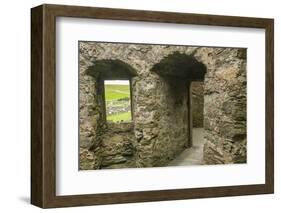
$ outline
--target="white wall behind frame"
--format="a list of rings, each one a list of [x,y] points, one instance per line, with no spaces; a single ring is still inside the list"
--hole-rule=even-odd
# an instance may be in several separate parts
[[[1,61],[0,96],[3,101],[0,107],[1,121],[1,153],[0,157],[1,163],[1,178],[0,185],[1,191],[0,195],[1,201],[0,212],[18,211],[31,213],[36,212],[42,212],[42,210],[29,205],[30,179],[30,59],[30,8],[45,2],[38,0],[29,0],[25,1],[11,0],[2,2],[0,9],[2,31],[0,37],[1,48],[0,55]],[[281,53],[280,35],[281,31],[280,1],[272,0],[262,0],[252,1],[238,0],[234,1],[224,0],[165,0],[134,0],[120,0],[116,1],[110,0],[81,1],[73,0],[47,0],[48,3],[124,8],[201,13],[208,13],[224,15],[234,15],[260,17],[275,17],[275,92],[275,105],[276,109],[275,114],[275,168],[276,186],[274,195],[266,195],[219,198],[161,202],[143,203],[72,208],[51,209],[47,212],[91,212],[95,211],[100,213],[109,212],[123,213],[142,212],[161,212],[165,213],[176,212],[206,212],[229,213],[261,211],[280,212],[281,186],[279,181],[281,174],[280,166],[281,158],[281,145],[277,142],[281,140],[281,97],[280,93],[281,89],[280,61]]]

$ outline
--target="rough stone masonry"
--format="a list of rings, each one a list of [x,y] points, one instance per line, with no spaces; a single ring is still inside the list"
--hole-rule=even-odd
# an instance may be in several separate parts
[[[80,121],[80,169],[126,168],[131,167],[146,167],[165,166],[185,149],[193,145],[191,132],[192,126],[204,126],[204,164],[246,163],[246,49],[238,48],[222,48],[162,45],[133,44],[117,43],[87,42],[79,41],[79,47],[80,109],[79,113]],[[118,79],[126,79],[131,81],[132,122],[126,123],[108,123],[106,119],[104,97],[104,87],[103,80]],[[204,116],[197,115],[194,109],[203,110]],[[198,86],[194,89],[191,85],[196,81]],[[192,116],[196,118],[192,120]]]

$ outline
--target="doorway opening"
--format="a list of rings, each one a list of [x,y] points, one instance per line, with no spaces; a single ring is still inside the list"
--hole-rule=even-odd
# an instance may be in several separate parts
[[[202,164],[203,152],[203,145],[204,141],[203,134],[203,122],[204,118],[203,113],[204,104],[203,85],[204,80],[207,70],[206,66],[195,58],[193,54],[189,55],[183,53],[175,52],[167,56],[152,68],[152,70],[168,82],[172,82],[169,87],[173,88],[175,81],[178,88],[187,88],[181,92],[173,93],[181,100],[175,100],[175,103],[186,103],[182,105],[181,111],[177,109],[181,114],[181,116],[175,116],[174,123],[182,123],[183,128],[182,129],[186,136],[184,139],[184,144],[177,157],[173,159],[169,165],[195,165]],[[178,136],[173,139],[176,141]]]

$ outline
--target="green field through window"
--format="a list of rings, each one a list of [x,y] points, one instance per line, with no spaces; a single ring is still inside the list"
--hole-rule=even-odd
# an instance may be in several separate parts
[[[106,80],[105,82],[104,80],[105,90],[106,114],[107,121],[112,122],[118,123],[123,122],[127,122],[131,121],[131,105],[130,84],[129,80]]]

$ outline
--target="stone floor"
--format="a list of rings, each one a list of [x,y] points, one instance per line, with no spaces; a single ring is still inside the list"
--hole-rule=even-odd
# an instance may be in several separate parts
[[[169,166],[175,166],[194,165],[201,165],[203,161],[203,149],[204,141],[203,132],[203,128],[194,128],[193,131],[193,145],[192,147],[185,150],[175,159],[169,163]]]

